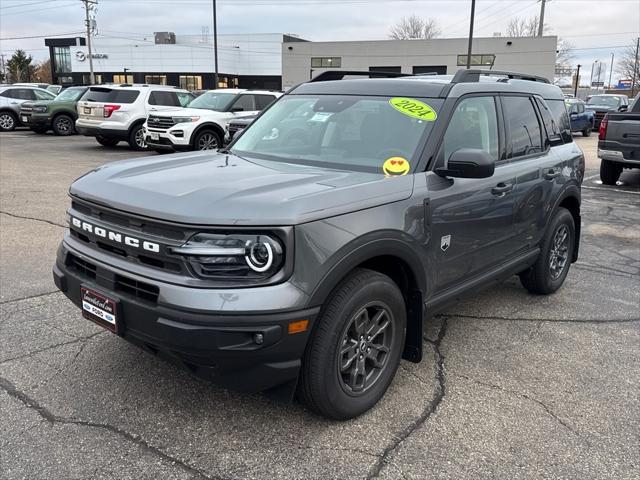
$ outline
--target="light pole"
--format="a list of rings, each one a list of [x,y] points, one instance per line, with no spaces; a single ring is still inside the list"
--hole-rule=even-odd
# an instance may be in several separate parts
[[[576,78],[575,82],[574,95],[575,98],[578,98],[578,90],[580,75],[580,70],[581,66],[579,63],[577,66]]]
[[[472,47],[473,33],[474,27],[475,5],[475,0],[472,0],[471,9],[470,26],[468,42],[468,47],[467,60],[466,69],[470,69],[471,61]]]
[[[124,76],[124,82],[125,84],[129,83],[127,81],[127,72],[131,70],[128,68],[123,68]]]
[[[610,90],[612,87],[612,83],[611,85],[612,79],[612,73],[614,62],[614,54],[612,51],[611,56],[611,61],[609,79],[608,84]]]
[[[593,79],[594,69],[595,65],[599,62],[599,60],[595,60],[592,64],[591,72],[590,77],[590,83],[589,88],[591,89],[593,86]]]
[[[216,0],[213,0],[213,31],[214,53],[214,89],[218,88],[218,56],[217,33],[217,17]]]

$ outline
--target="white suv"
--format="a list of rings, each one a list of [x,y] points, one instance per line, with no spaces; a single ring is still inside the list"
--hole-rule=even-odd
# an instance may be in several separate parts
[[[149,113],[160,109],[165,110],[169,108],[179,109],[192,101],[194,96],[186,90],[166,86],[154,85],[104,85],[90,87],[77,103],[78,118],[76,122],[76,128],[79,133],[88,136],[94,136],[99,143],[105,146],[113,146],[122,140],[127,141],[132,149],[139,150],[145,149],[143,125]]]
[[[200,150],[216,149],[222,147],[225,136],[225,129],[230,120],[247,116],[254,116],[283,94],[279,92],[236,89],[219,89],[205,92],[190,103],[188,107],[179,110],[157,111],[150,114],[145,125],[145,139],[148,146],[159,151]]]

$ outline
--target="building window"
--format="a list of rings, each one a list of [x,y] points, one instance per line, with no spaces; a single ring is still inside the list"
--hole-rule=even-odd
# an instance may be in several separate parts
[[[72,71],[71,66],[71,62],[70,47],[53,47],[53,51],[54,69],[55,73],[69,73]]]
[[[113,81],[114,83],[127,84],[133,84],[133,75],[115,74],[113,76]]]
[[[145,75],[145,84],[150,84],[165,85],[167,84],[166,75]]]
[[[471,65],[480,66],[490,66],[494,64],[495,58],[495,54],[477,54],[471,56]],[[457,66],[466,66],[467,62],[467,55],[458,55],[457,60]]]
[[[311,68],[341,68],[341,57],[311,57]]]
[[[179,84],[181,88],[192,91],[195,90],[202,90],[202,76],[185,76],[181,75],[179,78]]]
[[[90,85],[91,83],[91,78],[90,74],[83,74],[83,85]],[[98,85],[103,83],[102,80],[102,74],[94,74],[94,80],[95,80],[94,84]]]
[[[72,84],[74,81],[73,77],[71,76],[58,76],[57,79],[58,84]]]

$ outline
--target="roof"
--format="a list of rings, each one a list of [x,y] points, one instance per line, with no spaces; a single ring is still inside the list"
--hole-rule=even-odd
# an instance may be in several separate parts
[[[311,81],[300,85],[290,90],[290,94],[327,94],[350,95],[395,96],[438,98],[457,97],[469,93],[534,93],[548,99],[555,99],[564,100],[563,94],[559,87],[549,84],[548,80],[530,75],[505,72],[498,72],[467,70],[461,70],[455,75],[405,75],[401,76],[394,74],[392,78],[361,78],[373,72],[344,72],[350,74],[359,74],[360,78],[340,80],[340,72],[333,72],[334,80],[326,81]]]

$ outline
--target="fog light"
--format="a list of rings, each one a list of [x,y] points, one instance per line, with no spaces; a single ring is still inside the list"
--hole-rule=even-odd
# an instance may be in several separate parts
[[[255,344],[259,345],[263,344],[264,338],[262,333],[255,333],[253,337],[254,341]]]
[[[180,130],[178,130],[170,132],[173,136],[178,137],[182,137],[184,136],[184,132]]]

